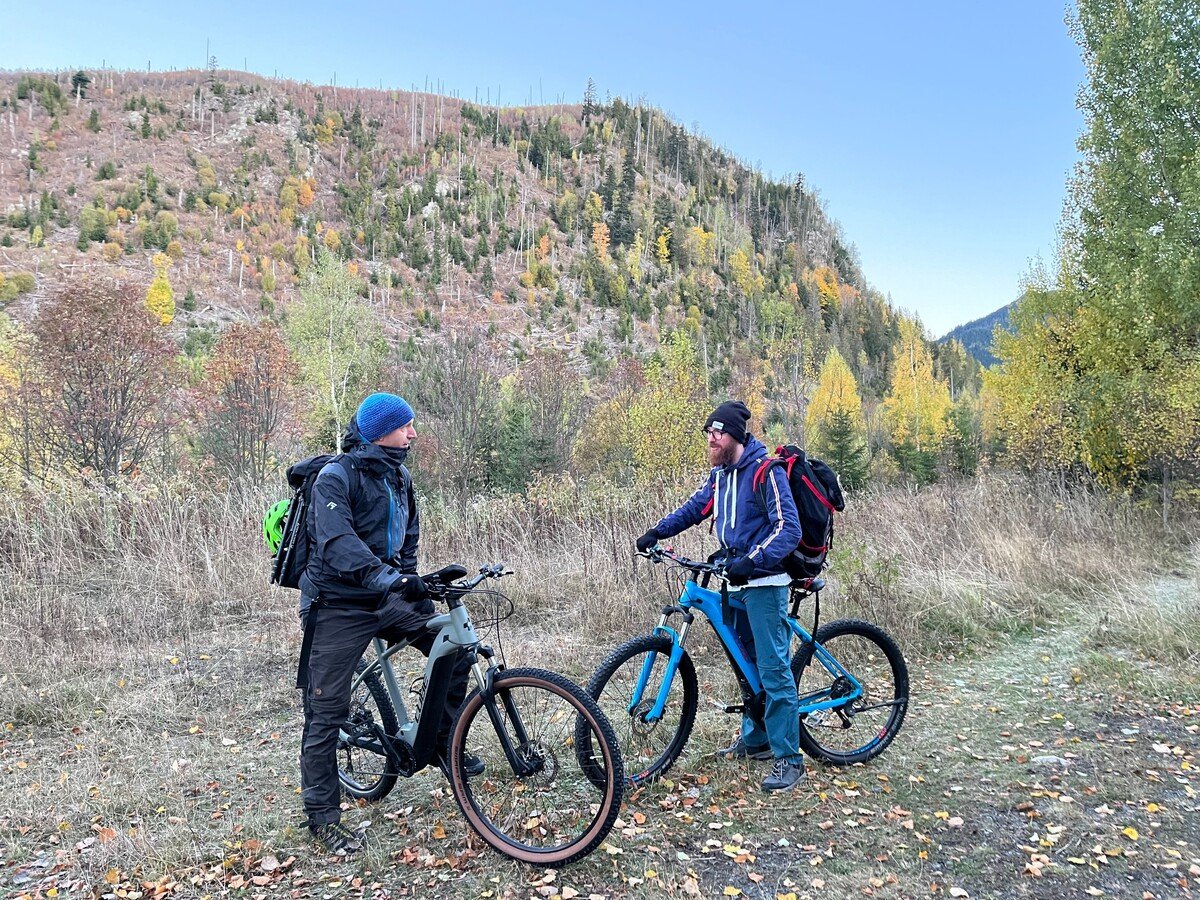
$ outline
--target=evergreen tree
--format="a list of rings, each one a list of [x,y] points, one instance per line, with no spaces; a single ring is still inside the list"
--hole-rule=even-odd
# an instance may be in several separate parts
[[[593,79],[589,77],[583,99],[583,106],[582,115],[585,126],[590,124],[592,116],[597,114],[598,110],[597,99],[597,91],[595,83]]]
[[[623,160],[621,182],[613,201],[612,238],[615,244],[628,247],[632,244],[634,237],[633,211],[632,207],[636,189],[636,168],[634,162],[634,147],[628,146]]]
[[[78,97],[86,97],[86,92],[92,81],[89,75],[85,72],[81,70],[74,73],[71,79],[71,85],[72,91]]]
[[[870,458],[863,432],[856,424],[851,413],[845,410],[834,410],[819,428],[816,443],[820,456],[833,468],[846,488],[851,490],[863,487],[866,483]]]

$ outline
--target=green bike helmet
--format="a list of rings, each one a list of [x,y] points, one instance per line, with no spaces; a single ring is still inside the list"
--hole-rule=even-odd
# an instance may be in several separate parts
[[[285,499],[273,504],[263,519],[262,525],[264,539],[273,555],[277,554],[282,543],[284,525],[290,505],[290,499]]]

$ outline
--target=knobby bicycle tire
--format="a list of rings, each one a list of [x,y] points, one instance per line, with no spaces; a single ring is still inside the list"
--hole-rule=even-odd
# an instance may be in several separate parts
[[[337,746],[339,780],[343,793],[351,798],[374,802],[386,796],[397,784],[398,772],[386,753],[374,751],[339,734]],[[342,727],[342,734],[350,736],[361,735],[375,724],[379,724],[389,736],[398,732],[397,716],[379,672],[375,670],[365,676],[351,696],[349,717]],[[356,676],[367,669],[367,661],[361,658],[356,667]]]
[[[878,756],[890,745],[902,726],[907,710],[909,683],[906,663],[897,644],[884,630],[869,622],[848,619],[833,622],[819,628],[814,638],[847,670],[864,685],[864,696],[845,705],[841,710],[824,710],[800,716],[799,742],[802,749],[815,759],[841,766],[862,762]],[[792,662],[792,670],[801,698],[819,692],[836,693],[849,687],[842,679],[835,679],[815,657],[813,643],[801,644]],[[832,746],[839,735],[848,746]],[[865,735],[867,739],[861,744],[854,743]]]
[[[673,647],[671,639],[663,634],[648,634],[631,639],[613,650],[597,669],[590,680],[587,689],[614,726],[620,741],[629,783],[636,785],[656,779],[666,773],[680,756],[693,729],[699,701],[697,676],[690,656],[684,652],[671,687],[663,717],[656,723],[647,723],[644,715],[654,707],[661,685],[661,676]],[[640,676],[646,654],[653,652],[659,654],[640,703],[630,712],[633,690]]]
[[[608,720],[584,690],[557,673],[531,668],[518,668],[496,673],[490,698],[496,702],[490,710],[487,699],[477,688],[469,695],[457,714],[450,738],[450,780],[454,796],[469,824],[496,850],[515,859],[538,866],[561,866],[588,855],[606,838],[618,816],[624,791],[624,777],[619,743]],[[584,773],[583,752],[575,740],[580,728],[589,730],[591,763],[606,772],[598,786]],[[494,711],[517,760],[531,770],[522,774],[515,773],[504,747],[505,739],[491,717]],[[482,773],[468,774],[463,759],[470,754],[484,764]]]

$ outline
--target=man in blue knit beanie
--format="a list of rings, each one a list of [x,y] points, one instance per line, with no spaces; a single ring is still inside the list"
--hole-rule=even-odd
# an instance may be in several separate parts
[[[332,853],[352,853],[362,848],[362,835],[341,824],[340,789],[336,754],[339,731],[349,715],[353,670],[374,636],[394,642],[408,640],[428,657],[435,637],[424,625],[436,612],[417,569],[419,518],[409,472],[404,464],[416,432],[412,407],[401,397],[388,393],[373,393],[362,401],[343,439],[343,453],[322,468],[313,485],[308,526],[312,551],[301,583],[301,614],[308,654],[300,666],[307,674],[304,703],[305,718],[300,757],[303,803],[313,837]],[[448,774],[445,750],[453,715],[465,696],[471,657],[461,653],[454,663],[438,738],[438,765]],[[469,756],[463,760],[463,774],[473,778],[484,771],[481,761]]]
[[[403,430],[414,421],[414,413],[409,404],[402,398],[393,394],[380,392],[371,394],[362,401],[356,413],[355,420],[363,440],[370,442],[375,442],[399,430]],[[415,430],[409,439],[416,435]]]

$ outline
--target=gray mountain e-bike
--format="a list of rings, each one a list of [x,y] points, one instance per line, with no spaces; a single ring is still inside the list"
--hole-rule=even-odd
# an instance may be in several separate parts
[[[411,719],[391,661],[410,641],[390,645],[376,637],[373,652],[360,661],[353,681],[350,712],[338,740],[339,777],[346,795],[374,802],[389,794],[400,776],[411,776],[438,758],[437,736],[452,673],[461,653],[471,654],[475,687],[459,709],[449,737],[448,772],[452,792],[469,824],[498,852],[537,866],[559,866],[586,856],[604,840],[619,813],[625,781],[617,739],[608,720],[584,690],[557,673],[533,668],[506,668],[480,639],[464,601],[473,593],[501,596],[491,591],[476,591],[482,582],[510,574],[499,564],[485,566],[469,581],[462,566],[448,566],[424,578],[433,599],[443,601],[449,610],[425,623],[436,635],[419,688],[420,705]],[[584,748],[577,743],[580,734],[586,737]]]

